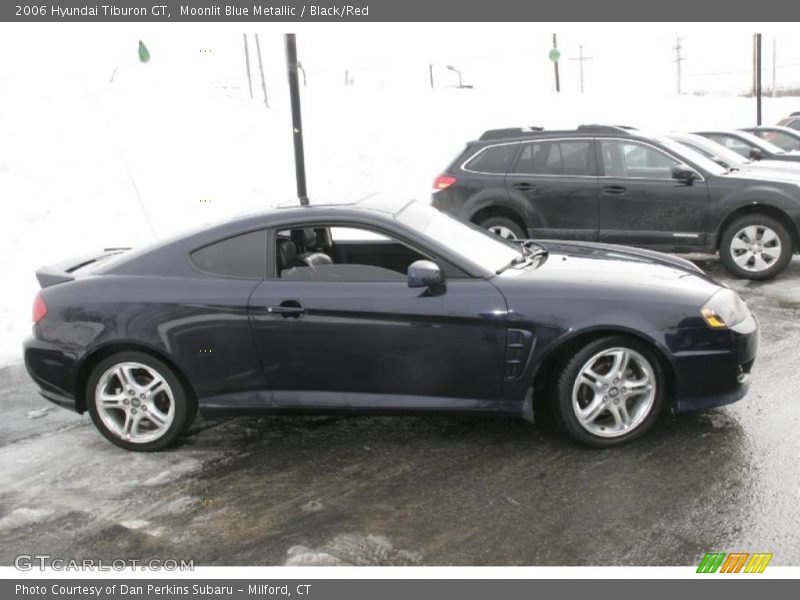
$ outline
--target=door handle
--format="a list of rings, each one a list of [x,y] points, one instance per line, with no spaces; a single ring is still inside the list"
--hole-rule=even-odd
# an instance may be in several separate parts
[[[514,188],[520,191],[528,192],[533,191],[536,189],[534,185],[529,183],[522,182],[520,183],[513,184]]]
[[[306,309],[297,301],[293,300],[288,300],[280,303],[280,304],[267,307],[267,312],[271,314],[279,314],[285,318],[296,318],[305,313]]]
[[[602,187],[602,192],[606,194],[614,194],[618,195],[627,193],[627,188],[623,186],[615,185],[607,186]]]

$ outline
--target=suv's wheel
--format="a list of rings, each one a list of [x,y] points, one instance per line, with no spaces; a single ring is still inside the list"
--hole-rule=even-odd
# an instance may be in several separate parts
[[[790,261],[794,250],[790,234],[780,222],[768,216],[760,214],[743,215],[733,221],[723,233],[720,245],[720,257],[723,264],[732,274],[740,278],[759,280],[770,279],[784,270]]]
[[[93,421],[100,432],[113,443],[128,450],[141,451],[153,451],[162,449],[175,442],[193,420],[196,409],[174,372],[162,362],[144,353],[129,351],[110,356],[100,362],[89,377],[86,390],[87,406]]]
[[[506,217],[495,216],[482,220],[478,225],[505,239],[515,240],[516,239],[524,239],[528,237],[521,227],[513,220]]]
[[[557,374],[556,387],[552,396],[553,412],[562,428],[578,441],[593,447],[608,447],[628,442],[642,435],[658,418],[664,398],[664,376],[661,364],[650,348],[643,343],[626,336],[608,336],[590,343],[565,360]]]

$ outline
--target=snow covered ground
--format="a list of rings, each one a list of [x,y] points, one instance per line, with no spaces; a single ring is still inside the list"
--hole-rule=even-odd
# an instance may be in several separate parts
[[[5,29],[0,38],[0,52],[7,58],[0,65],[0,261],[4,291],[0,305],[0,364],[21,361],[21,341],[29,333],[31,302],[38,288],[33,272],[41,265],[108,246],[139,245],[201,223],[292,200],[294,192],[290,121],[280,35],[262,36],[270,106],[265,108],[253,61],[254,100],[250,100],[241,54],[242,34],[151,35],[148,40],[153,59],[146,65],[136,61],[136,36],[97,29],[68,45]],[[755,101],[745,98],[634,93],[617,94],[614,87],[584,95],[549,92],[535,81],[528,84],[509,73],[503,84],[469,90],[399,85],[346,86],[340,81],[321,79],[302,89],[309,191],[313,202],[352,200],[377,190],[428,199],[431,180],[464,145],[487,128],[521,125],[569,127],[588,122],[623,124],[658,130],[743,126],[754,122]],[[763,110],[767,124],[800,107],[800,101],[766,98]],[[199,52],[204,43],[215,52]]]

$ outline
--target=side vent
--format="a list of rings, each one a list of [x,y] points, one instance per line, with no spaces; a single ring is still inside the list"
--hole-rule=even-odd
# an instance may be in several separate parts
[[[533,339],[533,335],[530,331],[517,329],[509,329],[507,336],[507,348],[505,374],[505,379],[514,379],[520,376],[523,372],[532,347]]]

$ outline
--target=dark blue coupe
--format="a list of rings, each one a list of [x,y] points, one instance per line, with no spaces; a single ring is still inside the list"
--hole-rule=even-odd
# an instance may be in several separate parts
[[[450,411],[512,414],[532,420],[534,406],[548,405],[565,431],[584,444],[601,447],[627,442],[646,432],[663,409],[690,410],[730,403],[745,395],[758,345],[757,323],[745,302],[688,261],[652,251],[581,242],[507,241],[418,202],[367,201],[349,205],[320,205],[274,209],[135,250],[115,249],[38,270],[42,290],[35,299],[33,335],[25,342],[25,365],[46,399],[80,412],[88,411],[103,436],[128,450],[158,450],[178,440],[198,412],[375,411],[379,412]]]

